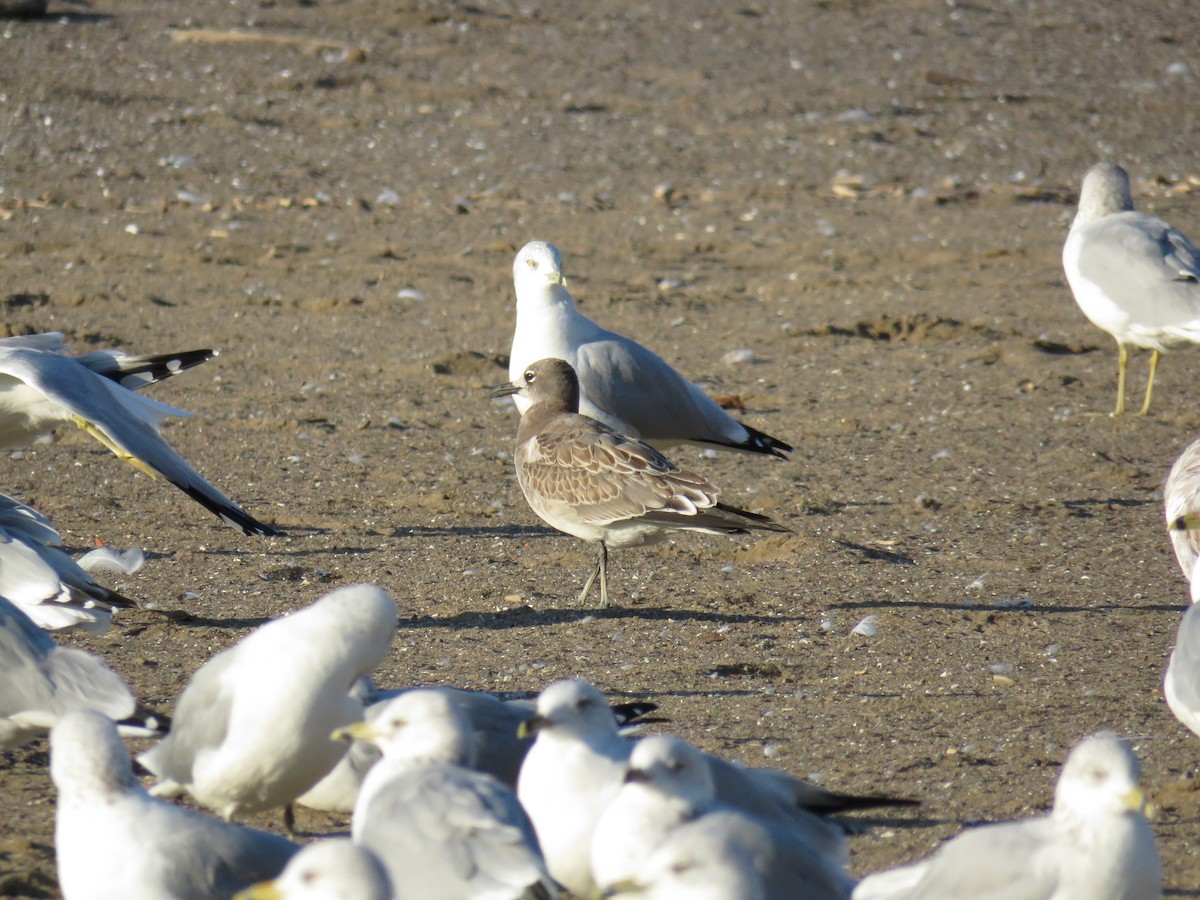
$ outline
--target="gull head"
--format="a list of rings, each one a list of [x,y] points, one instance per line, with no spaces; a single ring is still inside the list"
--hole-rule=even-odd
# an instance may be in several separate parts
[[[491,396],[495,398],[516,394],[528,400],[531,406],[538,403],[549,404],[556,410],[579,412],[580,388],[577,374],[571,365],[562,359],[546,358],[531,364],[517,381],[498,386],[492,390]]]
[[[1085,824],[1097,817],[1119,815],[1132,810],[1140,815],[1144,806],[1144,797],[1139,786],[1140,766],[1131,748],[1112,734],[1105,732],[1085,738],[1072,751],[1063,767],[1056,789],[1053,814],[1055,818]]]
[[[520,737],[547,734],[567,736],[584,741],[595,738],[608,739],[619,739],[618,727],[607,701],[597,688],[584,680],[566,680],[552,683],[538,697],[535,716],[521,724],[519,732]]]
[[[524,288],[543,290],[550,286],[565,284],[562,255],[554,245],[541,241],[534,241],[526,244],[518,253],[513,264],[514,284],[520,296]]]
[[[685,803],[692,811],[699,811],[712,804],[715,796],[715,787],[710,767],[701,752],[687,741],[677,736],[658,735],[644,738],[636,744],[630,757],[624,780],[627,789],[645,789]]]
[[[370,850],[356,845],[348,839],[320,840],[303,848],[289,863],[274,881],[256,884],[236,894],[233,900],[387,900],[392,894],[387,872]]]
[[[50,731],[51,761],[50,770],[55,786],[61,794],[82,794],[96,796],[118,794],[133,789],[137,783],[134,777],[127,752],[119,737],[114,722],[102,713],[91,710],[75,710],[63,715]]]
[[[473,765],[476,751],[474,732],[464,713],[446,694],[435,689],[412,689],[404,692],[390,701],[367,721],[357,723],[333,732],[332,739],[365,741],[376,745],[386,758],[414,762],[433,762],[469,766]]]
[[[1134,210],[1128,174],[1121,166],[1108,161],[1103,161],[1092,166],[1085,175],[1080,192],[1079,207],[1075,221],[1084,223],[1116,212]]]

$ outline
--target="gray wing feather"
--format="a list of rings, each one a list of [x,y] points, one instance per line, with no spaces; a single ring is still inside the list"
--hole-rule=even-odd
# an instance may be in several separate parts
[[[173,716],[175,724],[166,738],[138,757],[139,761],[161,780],[169,780],[181,785],[191,784],[193,764],[201,752],[219,747],[227,734],[232,698],[224,681],[227,670],[236,663],[237,645],[213,657],[195,673],[180,697]]]

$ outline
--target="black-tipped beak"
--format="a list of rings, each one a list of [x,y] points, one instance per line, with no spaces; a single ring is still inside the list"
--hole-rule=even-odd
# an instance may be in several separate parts
[[[540,715],[536,715],[531,718],[520,723],[517,730],[518,737],[523,739],[535,737],[535,735],[549,724],[549,720]]]
[[[647,783],[651,780],[649,774],[643,770],[635,768],[628,768],[623,777],[623,783],[627,784],[636,783]]]
[[[517,393],[522,389],[522,385],[510,382],[496,387],[491,391],[490,396],[496,398],[507,396]]]

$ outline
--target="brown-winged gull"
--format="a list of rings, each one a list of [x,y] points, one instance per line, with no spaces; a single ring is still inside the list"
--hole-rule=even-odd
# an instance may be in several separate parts
[[[290,860],[280,875],[272,881],[254,884],[235,895],[233,900],[391,900],[393,895],[386,871],[374,853],[344,837],[317,841],[307,845]]]
[[[531,364],[546,357],[564,358],[577,371],[581,386],[581,412],[619,431],[632,433],[659,449],[686,442],[784,457],[793,446],[735,420],[698,386],[689,381],[656,354],[631,339],[604,329],[579,312],[564,283],[561,252],[551,244],[535,240],[525,245],[517,255],[512,268],[517,299],[516,324],[510,357],[509,378],[516,383]],[[529,405],[525,398],[515,397],[514,402],[523,414]]]
[[[866,877],[854,891],[854,900],[957,900],[964,897],[995,897],[1055,900],[1152,900],[1162,895],[1162,870],[1154,835],[1144,815],[1138,760],[1127,744],[1106,733],[1085,738],[1071,752],[1059,776],[1052,813],[1037,818],[975,827],[953,838],[926,860]]]
[[[93,708],[120,723],[122,730],[131,735],[154,736],[165,733],[170,720],[141,706],[122,679],[99,658],[85,651],[61,647],[13,603],[0,596],[0,749],[18,746],[47,731],[68,711]]]
[[[227,523],[247,534],[272,535],[281,533],[275,527],[257,521],[196,472],[159,434],[159,422],[168,415],[186,417],[192,414],[137,394],[130,386],[141,387],[212,356],[212,351],[204,350],[157,357],[127,357],[115,351],[101,351],[78,358],[62,354],[61,335],[51,333],[0,340],[0,447],[19,446],[64,424],[75,423],[114,454],[154,478],[163,478]]]
[[[1118,345],[1119,379],[1115,415],[1124,412],[1126,372],[1129,346],[1151,349],[1146,395],[1139,416],[1150,408],[1152,387],[1160,353],[1174,345],[1200,341],[1200,252],[1186,236],[1161,219],[1134,210],[1128,175],[1119,165],[1105,161],[1092,166],[1084,177],[1078,207],[1063,249],[1064,270],[1077,303],[1091,322],[1114,337]]]
[[[515,462],[519,484],[532,510],[555,529],[600,545],[599,559],[577,600],[582,603],[599,576],[602,606],[609,606],[606,575],[608,548],[638,546],[664,540],[672,531],[687,530],[715,534],[742,534],[752,530],[789,531],[766,517],[717,502],[718,489],[701,474],[680,468],[648,444],[579,413],[580,393],[578,378],[569,363],[560,359],[542,359],[528,366],[517,381],[495,388],[493,396],[518,395],[530,403],[518,426]]]
[[[57,792],[55,847],[60,888],[66,900],[108,900],[112,898],[174,898],[178,900],[207,900],[228,896],[249,885],[275,876],[299,848],[281,836],[228,823],[151,798],[133,775],[128,756],[110,719],[95,711],[83,710],[65,714],[51,732],[51,773]]]
[[[384,755],[366,777],[353,813],[352,835],[355,842],[375,852],[387,869],[396,896],[445,900],[513,900],[554,895],[556,889],[545,868],[531,824],[512,790],[493,777],[473,770],[474,734],[466,717],[446,693],[416,688],[389,701],[385,710],[370,722],[359,723],[337,732],[349,738],[376,742]]]
[[[227,817],[289,805],[326,775],[344,754],[345,745],[330,739],[332,730],[363,718],[363,706],[348,693],[353,683],[376,667],[386,656],[398,624],[396,603],[386,592],[374,586],[356,585],[336,589],[305,609],[266,623],[229,649],[213,657],[194,674],[177,703],[173,727],[169,737],[137,758],[160,780],[153,793],[174,796],[186,791],[198,802]]]

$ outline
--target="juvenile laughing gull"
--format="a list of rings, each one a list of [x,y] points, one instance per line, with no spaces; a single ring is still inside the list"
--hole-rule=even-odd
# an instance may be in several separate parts
[[[512,789],[490,775],[474,770],[475,744],[471,723],[447,693],[418,688],[392,699],[377,718],[341,729],[334,736],[373,741],[384,756],[367,775],[353,813],[352,838],[375,853],[387,869],[396,896],[458,900],[490,897],[516,899],[555,896],[554,884],[546,870],[531,823]]]
[[[47,519],[35,510],[6,495],[0,494],[0,595],[22,608],[36,624],[49,631],[77,626],[92,633],[104,633],[110,625],[114,608],[136,606],[135,602],[99,584],[65,552],[50,545],[60,543],[60,536]]]
[[[1092,900],[1122,900],[1161,897],[1162,870],[1153,832],[1143,813],[1144,797],[1138,785],[1140,764],[1127,744],[1104,733],[1086,738],[1072,750],[1058,779],[1052,813],[1032,819],[987,825],[967,830],[947,843],[926,860],[866,877],[854,891],[853,900],[957,900],[962,897],[1085,898]]]
[[[386,656],[398,624],[397,607],[387,592],[368,584],[338,588],[306,608],[262,625],[239,643],[210,659],[194,674],[177,702],[174,725],[169,737],[137,758],[160,780],[151,793],[174,797],[184,792],[227,818],[243,813],[288,806],[335,767],[346,747],[330,738],[332,730],[363,718],[363,706],[349,694],[352,683],[375,668]]]
[[[0,749],[16,747],[47,731],[66,713],[80,709],[96,710],[119,722],[123,731],[132,736],[159,736],[166,732],[169,720],[142,707],[123,680],[99,658],[85,651],[61,647],[14,604],[0,596]]]
[[[162,477],[230,525],[248,534],[275,535],[280,531],[253,518],[202,477],[160,436],[159,423],[167,416],[187,417],[192,414],[140,395],[131,388],[142,387],[210,358],[214,352],[204,349],[175,355],[128,357],[116,351],[100,351],[80,357],[65,356],[60,334],[49,333],[0,340],[0,448],[19,446],[48,433],[58,426],[74,423],[116,455],[153,478]]]
[[[517,301],[516,324],[509,364],[509,380],[518,382],[529,365],[548,356],[566,360],[576,370],[581,388],[580,412],[618,431],[631,433],[659,449],[685,442],[765,454],[784,459],[793,447],[734,419],[696,385],[684,378],[658,355],[629,338],[604,329],[579,312],[564,283],[561,254],[555,246],[537,240],[524,246],[515,259],[513,270]],[[529,404],[525,398],[515,397],[516,408],[524,414]]]
[[[608,547],[630,547],[659,542],[675,529],[717,534],[741,534],[753,530],[789,532],[766,517],[717,502],[718,490],[703,475],[679,468],[651,446],[580,413],[580,387],[572,366],[561,359],[542,359],[528,366],[517,381],[494,389],[492,396],[516,395],[530,404],[519,424],[515,460],[519,484],[532,510],[553,528],[600,545],[599,560],[578,598],[581,604],[599,576],[602,607],[609,606],[606,575]]]
[[[72,900],[106,900],[113,897],[197,900],[231,896],[235,891],[278,874],[300,847],[280,836],[227,823],[151,798],[134,777],[127,754],[111,721],[95,711],[76,711],[64,716],[51,733],[51,775],[58,793],[55,834],[55,845],[59,882],[63,896]]]
[[[1093,324],[1112,335],[1118,344],[1119,380],[1115,415],[1124,412],[1126,372],[1129,346],[1152,350],[1145,398],[1139,416],[1149,410],[1154,378],[1160,353],[1172,346],[1188,342],[1200,342],[1200,252],[1187,237],[1161,219],[1134,210],[1128,175],[1119,165],[1102,161],[1088,170],[1083,181],[1078,208],[1063,250],[1063,263],[1069,285],[1080,308]]]

